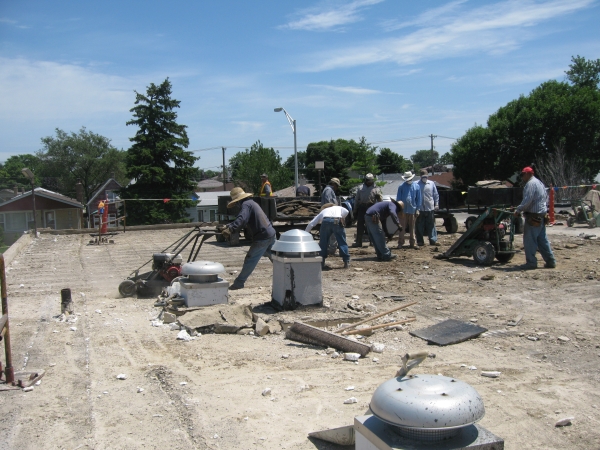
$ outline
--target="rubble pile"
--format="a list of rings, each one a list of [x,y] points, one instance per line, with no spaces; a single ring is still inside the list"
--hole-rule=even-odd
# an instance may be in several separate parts
[[[320,202],[313,202],[302,200],[290,200],[277,205],[277,215],[284,217],[296,216],[301,217],[313,217],[319,214],[321,206]]]

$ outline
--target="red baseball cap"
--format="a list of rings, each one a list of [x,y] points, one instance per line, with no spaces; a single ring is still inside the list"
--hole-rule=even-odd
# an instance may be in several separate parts
[[[531,167],[527,166],[528,167],[523,168],[521,172],[521,173],[532,174],[534,173],[534,171]]]

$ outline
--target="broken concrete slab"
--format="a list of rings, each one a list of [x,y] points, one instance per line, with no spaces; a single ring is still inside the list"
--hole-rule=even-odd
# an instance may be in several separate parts
[[[236,325],[225,323],[219,323],[214,325],[214,332],[218,334],[236,334],[240,329],[240,327]]]
[[[162,318],[164,323],[167,324],[176,322],[177,318],[177,316],[173,314],[168,312],[164,312]]]
[[[199,329],[219,326],[221,332],[235,332],[243,327],[249,327],[252,323],[252,314],[250,308],[245,305],[213,305],[185,313],[187,314],[178,316],[179,323],[183,326],[189,329]],[[233,329],[226,326],[236,327],[235,331],[225,331]]]

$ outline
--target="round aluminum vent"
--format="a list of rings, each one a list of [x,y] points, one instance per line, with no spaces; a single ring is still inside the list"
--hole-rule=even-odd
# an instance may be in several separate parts
[[[182,276],[186,276],[190,282],[209,282],[218,281],[218,274],[225,271],[224,266],[220,263],[208,261],[195,261],[183,265],[181,272]]]
[[[293,229],[281,234],[280,239],[275,242],[271,251],[285,253],[301,253],[320,252],[320,247],[318,242],[314,240],[311,234],[303,230]]]

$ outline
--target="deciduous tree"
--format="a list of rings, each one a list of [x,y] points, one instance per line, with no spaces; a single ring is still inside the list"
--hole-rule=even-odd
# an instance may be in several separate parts
[[[122,184],[126,181],[124,168],[125,152],[119,150],[110,144],[110,139],[87,130],[83,126],[78,133],[73,132],[69,133],[57,128],[56,135],[42,138],[43,148],[36,154],[40,161],[36,175],[41,178],[42,185],[72,198],[76,197],[76,185],[78,179],[82,181],[85,204],[91,196],[106,180],[114,175]]]
[[[237,185],[242,185],[246,191],[258,196],[262,185],[261,174],[266,173],[274,191],[288,187],[292,185],[294,180],[293,170],[282,164],[282,159],[278,152],[272,148],[265,147],[259,140],[243,152],[239,152],[229,159],[229,163],[231,167],[233,180]]]
[[[381,148],[377,157],[377,164],[379,168],[381,173],[402,173],[408,170],[410,166],[410,162],[406,160],[400,155],[394,152],[388,148]]]

